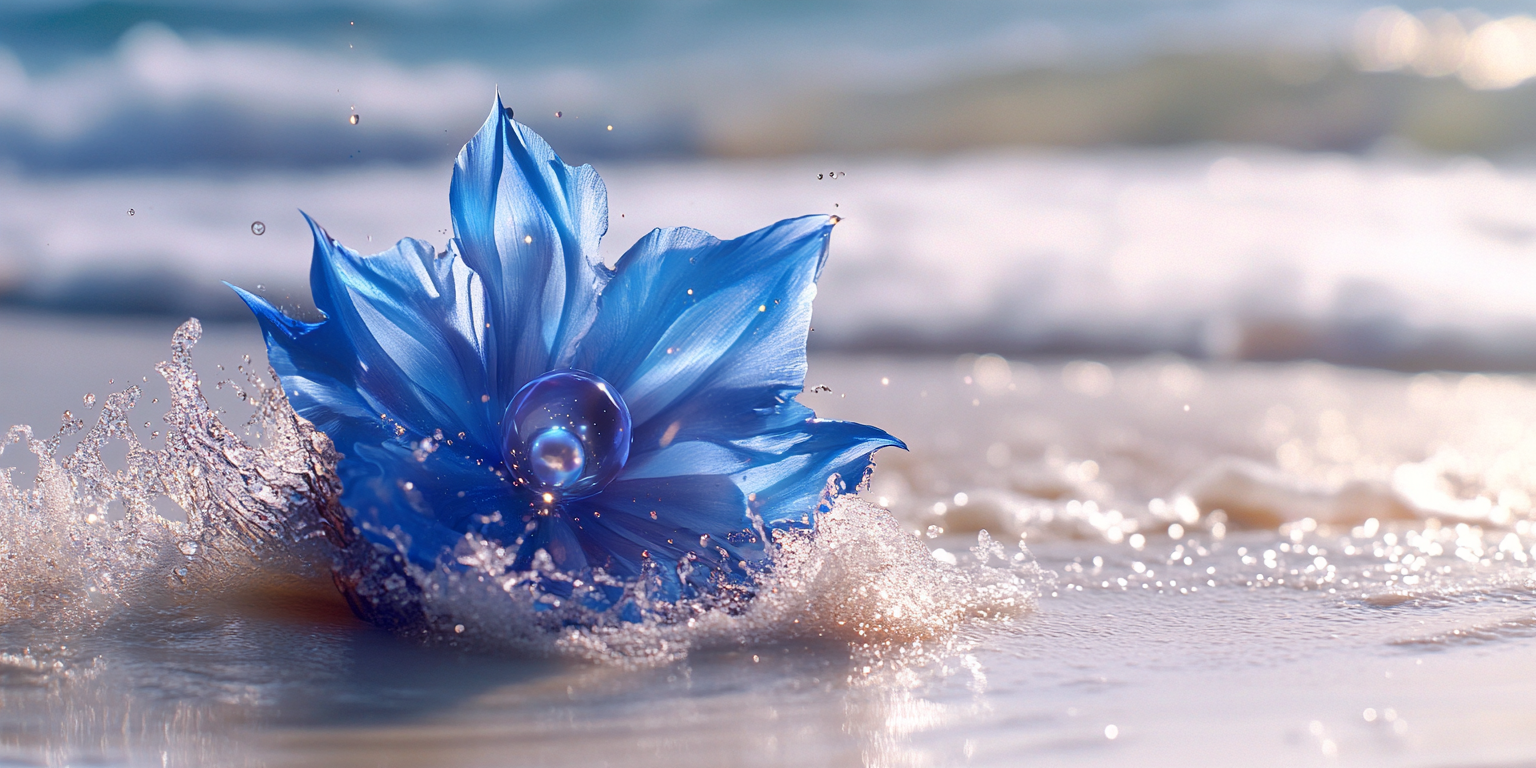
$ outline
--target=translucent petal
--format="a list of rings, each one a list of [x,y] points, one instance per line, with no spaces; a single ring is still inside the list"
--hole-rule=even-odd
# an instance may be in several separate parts
[[[766,564],[766,549],[746,513],[745,497],[734,483],[725,477],[685,476],[681,477],[615,481],[598,496],[588,501],[588,508],[601,513],[584,531],[590,548],[611,558],[608,571],[629,578],[641,574],[642,554],[669,567],[691,554],[695,567],[713,569],[721,573],[741,574],[743,561],[750,568]]]
[[[613,279],[599,299],[599,316],[578,350],[576,362],[614,384],[626,399],[635,421],[631,458],[620,480],[698,475],[734,477],[765,523],[795,522],[813,510],[829,474],[841,473],[850,486],[858,484],[872,452],[884,446],[905,447],[883,431],[857,424],[816,420],[812,411],[792,399],[803,387],[812,299],[834,219],[816,215],[785,221],[725,243],[694,229],[655,230],[620,259]]]
[[[526,570],[533,566],[536,552],[543,549],[560,571],[581,574],[597,568],[616,578],[635,579],[646,573],[646,565],[659,566],[663,585],[672,599],[690,590],[695,592],[709,588],[712,579],[737,578],[766,565],[766,550],[760,536],[753,530],[741,492],[731,480],[723,477],[682,477],[613,483],[597,496],[563,508],[556,514],[530,516],[512,568]],[[679,577],[677,563],[689,562],[687,583]]]
[[[343,503],[353,513],[355,523],[369,540],[402,552],[419,565],[433,567],[452,552],[463,533],[472,531],[496,540],[510,540],[523,530],[528,504],[524,496],[513,487],[499,465],[461,451],[442,446],[425,456],[398,440],[375,444],[358,443],[337,468],[343,484]]]
[[[809,525],[807,514],[814,509],[827,487],[826,482],[834,473],[840,480],[833,493],[851,492],[858,488],[871,465],[873,452],[884,447],[906,448],[905,444],[877,428],[857,423],[817,419],[806,422],[798,427],[764,435],[745,443],[752,466],[734,476],[740,487],[748,494],[754,512],[770,527],[786,524],[792,526]]]
[[[754,407],[773,407],[801,389],[805,371],[805,344],[815,286],[834,221],[824,215],[786,220],[743,237],[723,242],[695,229],[653,230],[619,260],[613,279],[598,300],[598,315],[575,357],[575,366],[595,373],[616,386],[624,397],[638,428],[674,407],[716,389],[750,390]]]
[[[768,526],[809,524],[809,515],[815,508],[830,476],[836,473],[843,483],[835,493],[856,489],[870,464],[872,452],[884,447],[906,448],[904,444],[880,429],[856,423],[808,418],[776,428],[734,439],[729,430],[714,428],[696,431],[696,439],[673,444],[632,461],[620,477],[626,479],[680,475],[730,475],[750,501],[754,513]],[[797,405],[785,410],[809,414],[809,410]]]
[[[467,265],[482,278],[486,287],[489,326],[486,364],[495,388],[491,398],[503,406],[531,378],[567,365],[577,342],[590,326],[596,310],[595,297],[610,275],[598,258],[598,242],[607,229],[606,187],[591,166],[568,167],[535,132],[509,118],[498,97],[491,115],[459,155],[450,187],[450,203],[458,246]]]
[[[311,324],[289,318],[264,299],[237,287],[231,286],[253,311],[266,339],[269,360],[295,410],[314,424],[337,444],[386,439],[390,436],[387,424],[378,418],[380,412],[356,389],[353,374],[347,362],[351,359],[351,344],[335,324]],[[331,352],[345,350],[347,356],[333,357]]]
[[[470,439],[483,446],[495,446],[499,414],[480,396],[488,390],[483,364],[485,303],[480,280],[451,253],[439,259],[430,245],[413,239],[402,240],[392,250],[366,257],[339,244],[311,221],[315,242],[310,284],[316,305],[327,317],[321,324],[306,324],[283,317],[267,303],[241,291],[261,322],[270,347],[284,351],[272,360],[298,412],[318,425],[349,417],[384,422],[417,436],[465,431]],[[345,453],[346,436],[331,435]]]

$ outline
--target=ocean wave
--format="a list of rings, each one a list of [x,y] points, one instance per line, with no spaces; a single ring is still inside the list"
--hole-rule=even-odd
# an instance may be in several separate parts
[[[92,8],[50,20],[21,13],[15,27],[46,39],[63,27],[89,28],[97,46],[43,45],[20,31],[0,36],[0,162],[40,173],[183,168],[319,168],[450,159],[475,122],[485,92],[498,84],[518,115],[574,158],[939,153],[998,146],[1165,146],[1207,142],[1266,143],[1306,150],[1364,151],[1385,140],[1406,141],[1435,151],[1507,154],[1529,149],[1536,136],[1520,117],[1534,109],[1531,89],[1479,90],[1462,82],[1364,70],[1346,44],[1355,19],[1352,9],[1204,9],[1202,13],[1136,11],[1129,20],[1054,18],[1039,8],[1003,7],[941,20],[915,5],[897,22],[864,28],[830,12],[825,26],[767,11],[688,14],[658,3],[576,34],[559,7],[476,15],[476,10],[408,15],[363,12],[360,28],[337,8],[313,20],[328,31],[278,35],[259,14],[241,28],[236,18],[166,12],[97,19]]]
[[[602,250],[609,263],[653,226],[674,224],[680,208],[700,227],[726,237],[750,231],[753,222],[822,211],[842,216],[821,288],[837,301],[819,303],[810,344],[822,350],[1105,356],[1172,352],[1191,358],[1270,361],[1304,359],[1399,369],[1536,370],[1536,313],[1524,288],[1536,275],[1529,255],[1536,242],[1536,175],[1527,167],[1386,153],[1365,157],[1238,147],[1207,147],[1177,151],[988,152],[937,159],[808,158],[791,161],[706,161],[604,164],[615,214]],[[243,312],[219,281],[248,284],[284,307],[305,311],[308,292],[291,278],[304,273],[311,244],[296,207],[302,207],[343,240],[373,251],[408,235],[445,243],[452,229],[439,190],[447,167],[380,167],[344,172],[216,176],[118,175],[68,179],[1,173],[0,303],[60,311],[137,312],[236,320]]]

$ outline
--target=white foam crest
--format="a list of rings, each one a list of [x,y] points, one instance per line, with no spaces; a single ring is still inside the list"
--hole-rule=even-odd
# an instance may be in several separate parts
[[[131,28],[110,56],[82,60],[54,73],[29,78],[8,53],[0,56],[0,102],[10,113],[8,120],[22,123],[38,135],[60,141],[78,137],[146,104],[167,108],[203,102],[232,105],[258,114],[305,118],[326,115],[340,122],[353,107],[367,114],[368,120],[419,133],[439,128],[435,116],[456,110],[479,114],[494,83],[481,69],[459,64],[436,64],[412,70],[374,59],[314,53],[283,46],[226,39],[185,40],[161,24],[149,22]]]
[[[884,159],[603,165],[615,215],[605,245],[610,262],[654,226],[674,224],[676,206],[687,207],[690,225],[730,238],[777,219],[819,210],[842,215],[820,289],[840,300],[818,306],[814,344],[1013,350],[1182,350],[1191,355],[1269,359],[1308,358],[1408,367],[1529,367],[1536,320],[1524,290],[1533,269],[1524,255],[1536,233],[1531,169],[1472,161],[1314,155],[1253,149],[1202,148],[1170,153],[1091,151],[1054,153],[992,152],[927,161]],[[81,292],[84,307],[115,300],[117,283],[102,282],[102,275],[140,271],[159,284],[170,271],[186,275],[207,306],[244,313],[212,277],[275,287],[273,300],[305,295],[290,279],[305,272],[310,232],[290,206],[302,206],[342,241],[367,251],[406,236],[446,236],[449,220],[441,166],[224,177],[134,176],[42,179],[0,172],[0,225],[10,236],[0,247],[0,286],[42,303]],[[1096,382],[1089,367],[1076,384],[1088,394]],[[385,200],[368,192],[382,186],[399,191]],[[268,229],[258,238],[249,227],[259,217]],[[833,167],[847,175],[819,181]]]

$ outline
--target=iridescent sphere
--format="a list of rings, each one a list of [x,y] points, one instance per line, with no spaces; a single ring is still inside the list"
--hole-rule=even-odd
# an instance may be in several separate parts
[[[599,492],[625,466],[630,450],[631,417],[627,407],[615,389],[599,377],[583,371],[569,369],[547,373],[527,383],[512,400],[502,420],[502,448],[507,465],[536,492],[553,494],[563,499],[580,498]]]

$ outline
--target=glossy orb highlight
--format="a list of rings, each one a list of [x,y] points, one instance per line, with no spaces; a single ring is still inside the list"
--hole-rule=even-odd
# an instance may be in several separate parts
[[[629,457],[631,420],[627,406],[611,385],[591,373],[570,369],[547,373],[527,383],[512,400],[502,420],[503,454],[514,474],[538,493],[551,493],[563,499],[580,498],[597,493],[621,470]]]

